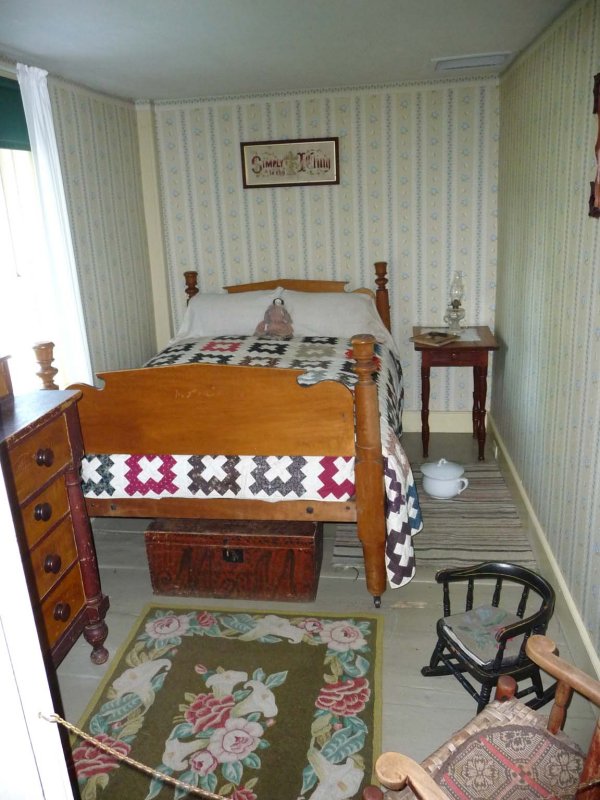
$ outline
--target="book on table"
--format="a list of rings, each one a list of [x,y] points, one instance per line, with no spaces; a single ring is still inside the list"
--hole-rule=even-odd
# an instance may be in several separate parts
[[[448,333],[448,331],[430,330],[432,331],[425,331],[410,338],[410,341],[419,344],[436,347],[442,346],[460,340],[460,335]]]

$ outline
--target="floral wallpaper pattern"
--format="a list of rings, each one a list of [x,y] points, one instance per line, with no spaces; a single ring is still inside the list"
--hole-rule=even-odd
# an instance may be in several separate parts
[[[236,98],[163,102],[154,104],[166,252],[173,318],[178,327],[185,309],[182,271],[198,269],[201,292],[218,292],[225,285],[283,276],[348,280],[350,287],[374,286],[372,262],[389,261],[393,333],[402,354],[406,385],[406,409],[420,408],[419,362],[409,341],[414,324],[442,324],[451,276],[456,269],[465,271],[467,320],[472,324],[493,324],[495,303],[498,132],[498,88],[494,80],[465,81]],[[340,185],[333,186],[289,187],[242,189],[240,141],[337,136],[340,142]],[[472,381],[468,369],[432,371],[431,410],[470,410],[472,401]]]
[[[148,250],[144,220],[135,106],[131,103],[108,97],[56,79],[49,79],[49,90],[73,235],[74,247],[94,372],[140,366],[156,351],[151,289],[148,271]]]
[[[494,374],[492,413],[499,432],[506,445],[597,653],[600,649],[600,331],[600,223],[588,216],[589,185],[595,174],[594,148],[598,120],[592,113],[593,75],[600,70],[600,2],[588,0],[573,5],[511,69],[501,82],[500,212],[497,331],[503,345]]]

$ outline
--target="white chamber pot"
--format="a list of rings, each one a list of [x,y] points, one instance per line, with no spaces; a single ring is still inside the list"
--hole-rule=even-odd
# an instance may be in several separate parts
[[[457,463],[451,462],[443,458],[436,462],[422,464],[421,469],[423,477],[423,490],[432,497],[438,499],[449,499],[458,495],[464,491],[469,485],[469,480],[463,477],[464,467]]]

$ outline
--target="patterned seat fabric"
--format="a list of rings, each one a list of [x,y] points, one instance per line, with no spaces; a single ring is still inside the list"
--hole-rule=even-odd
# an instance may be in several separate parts
[[[485,667],[492,666],[498,652],[498,643],[495,637],[497,632],[502,628],[520,621],[519,617],[501,608],[488,605],[483,605],[468,611],[443,618],[443,629],[459,649],[464,652],[478,664]],[[519,636],[508,641],[504,653],[502,664],[506,666],[516,663],[524,636]]]
[[[457,749],[436,776],[436,781],[450,798],[502,798],[506,800],[520,800],[551,797],[574,798],[583,764],[583,755],[575,745],[562,741],[547,731],[528,726],[506,725],[473,736]]]
[[[533,800],[540,798],[547,800],[568,800],[575,797],[584,758],[580,748],[563,733],[552,734],[546,730],[547,719],[515,698],[505,702],[493,701],[478,715],[422,763],[450,799],[455,800]],[[415,796],[408,788],[398,792],[388,790],[384,796],[386,800],[406,800]]]

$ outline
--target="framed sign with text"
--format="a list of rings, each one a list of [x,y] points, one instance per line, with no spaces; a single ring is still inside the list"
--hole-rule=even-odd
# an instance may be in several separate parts
[[[308,185],[339,184],[339,170],[338,137],[331,138],[242,142],[241,147],[243,182],[244,188]]]

